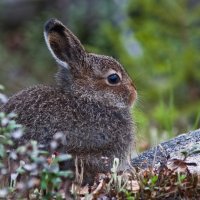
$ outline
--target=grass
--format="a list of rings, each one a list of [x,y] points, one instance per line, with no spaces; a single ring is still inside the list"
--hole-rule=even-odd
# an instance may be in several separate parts
[[[86,195],[85,187],[84,192],[80,192],[80,196],[84,199],[95,199],[99,198],[112,199],[126,199],[130,200],[149,199],[165,199],[169,198],[173,199],[176,198],[180,199],[184,198],[186,199],[197,198],[200,193],[200,180],[197,174],[193,174],[188,170],[187,163],[183,160],[170,160],[165,163],[157,169],[150,168],[145,170],[132,168],[125,172],[118,172],[116,167],[117,159],[115,159],[110,173],[107,174],[103,179],[101,178],[98,180],[90,193]],[[102,177],[102,175],[99,176]]]

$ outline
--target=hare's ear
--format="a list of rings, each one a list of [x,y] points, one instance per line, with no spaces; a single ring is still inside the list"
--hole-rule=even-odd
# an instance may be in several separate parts
[[[83,47],[77,37],[70,31],[59,21],[55,19],[51,19],[45,23],[44,32],[45,40],[50,51],[52,55],[60,65],[67,68],[69,67],[71,63],[77,63],[81,62],[84,58],[86,54],[86,53]]]

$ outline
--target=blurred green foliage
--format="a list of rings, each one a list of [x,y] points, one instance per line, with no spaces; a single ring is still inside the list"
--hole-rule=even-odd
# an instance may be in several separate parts
[[[110,55],[118,59],[125,67],[136,84],[138,91],[138,100],[133,112],[138,130],[137,136],[140,144],[144,143],[144,148],[148,148],[149,142],[145,145],[145,141],[150,141],[151,145],[183,132],[200,127],[200,58],[199,54],[200,50],[200,2],[193,0],[180,0],[176,1],[172,0],[143,0],[103,1],[76,1],[70,4],[66,9],[66,14],[64,18],[58,11],[52,8],[50,12],[46,10],[38,14],[33,19],[26,22],[12,33],[10,31],[0,32],[0,62],[1,72],[0,76],[1,84],[5,85],[9,93],[39,82],[52,82],[52,75],[56,70],[55,63],[51,57],[44,43],[43,34],[43,25],[46,20],[51,17],[56,17],[62,20],[79,37],[88,51],[92,51],[97,53]]]
[[[160,1],[154,0],[150,1],[146,0],[142,1],[136,0],[134,1],[130,1],[128,8],[128,16],[127,25],[134,31],[134,35],[139,42],[143,51],[141,56],[134,59],[135,63],[135,70],[142,73],[142,85],[145,92],[145,100],[146,104],[145,114],[148,114],[148,119],[150,119],[150,125],[155,124],[159,131],[167,130],[171,135],[187,131],[193,128],[200,128],[200,123],[197,119],[200,112],[200,59],[199,55],[200,49],[200,29],[199,25],[200,21],[200,4],[196,1],[183,0],[175,1],[171,0],[167,1],[161,0]]]
[[[15,122],[16,115],[12,113],[7,114],[0,112],[0,199],[17,199],[15,200],[24,199],[53,199],[58,200],[62,199],[63,193],[64,190],[66,199],[71,199],[69,192],[68,192],[74,178],[74,171],[73,167],[62,170],[58,167],[61,162],[73,162],[71,155],[65,153],[53,154],[59,149],[57,149],[60,145],[58,138],[51,141],[51,143],[55,144],[50,147],[49,151],[45,151],[42,147],[42,145],[32,140],[25,144],[20,145],[16,148],[18,142],[24,133],[23,127]],[[61,137],[61,134],[56,136]]]
[[[112,47],[112,51],[116,57],[120,60],[135,79],[139,94],[138,106],[136,106],[135,116],[139,131],[143,136],[156,138],[158,140],[162,140],[180,133],[195,129],[200,127],[199,115],[200,111],[200,58],[199,54],[200,50],[200,6],[199,2],[182,0],[178,1],[168,0],[170,1],[144,0],[129,0],[126,10],[126,15],[123,21],[118,28],[112,25],[107,27],[107,37]]]

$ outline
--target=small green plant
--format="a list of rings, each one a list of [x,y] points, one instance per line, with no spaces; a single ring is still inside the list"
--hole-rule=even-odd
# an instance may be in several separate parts
[[[188,176],[185,174],[178,173],[177,179],[178,177],[177,184],[181,185],[186,178]]]
[[[56,153],[50,153],[52,152],[56,152],[56,149],[59,145],[59,141],[57,140],[52,141],[51,150],[50,152],[43,150],[42,146],[35,141],[30,141],[25,145],[15,148],[16,143],[23,134],[23,127],[15,122],[16,115],[12,113],[8,114],[0,113],[0,181],[0,198],[8,197],[14,199],[28,198],[35,199],[62,199],[62,195],[63,196],[69,195],[69,187],[71,186],[71,182],[73,178],[73,173],[70,169],[64,170],[59,170],[59,163],[71,160],[72,158],[69,154]]]

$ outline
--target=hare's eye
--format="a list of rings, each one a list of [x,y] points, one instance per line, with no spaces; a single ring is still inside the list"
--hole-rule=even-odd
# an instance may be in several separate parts
[[[120,78],[118,74],[114,73],[112,74],[107,77],[108,82],[111,84],[118,84],[120,82]]]

